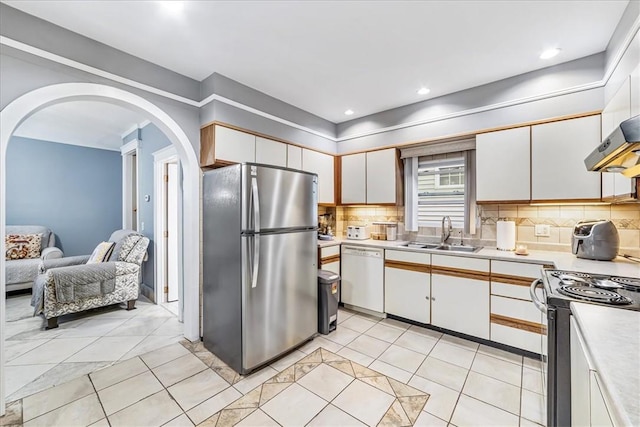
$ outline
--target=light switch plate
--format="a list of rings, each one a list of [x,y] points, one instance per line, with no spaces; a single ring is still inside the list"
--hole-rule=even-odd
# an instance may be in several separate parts
[[[535,236],[546,237],[550,237],[550,225],[544,224],[538,224],[540,225],[535,225],[535,227],[534,232]]]

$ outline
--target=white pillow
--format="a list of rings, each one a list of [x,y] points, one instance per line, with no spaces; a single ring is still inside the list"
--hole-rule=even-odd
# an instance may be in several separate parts
[[[108,261],[113,251],[116,242],[101,242],[94,250],[89,259],[86,263],[99,263]]]

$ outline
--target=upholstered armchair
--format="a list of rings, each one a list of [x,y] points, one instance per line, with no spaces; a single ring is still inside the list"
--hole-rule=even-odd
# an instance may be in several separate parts
[[[42,226],[25,226],[7,225],[6,229],[5,242],[7,236],[36,235],[40,235],[40,247],[39,256],[28,258],[6,259],[6,290],[11,291],[31,288],[38,273],[40,264],[45,260],[58,259],[63,257],[63,252],[59,248],[55,247],[56,240],[55,235],[49,228]],[[6,251],[11,251],[8,247]]]
[[[132,230],[118,230],[111,235],[109,242],[115,243],[109,257],[101,262],[92,262],[90,255],[42,261],[41,274],[36,278],[32,300],[36,315],[42,313],[47,320],[46,329],[56,328],[58,324],[58,317],[62,315],[119,303],[127,302],[127,310],[133,310],[138,296],[142,263],[146,258],[149,242],[148,238]]]

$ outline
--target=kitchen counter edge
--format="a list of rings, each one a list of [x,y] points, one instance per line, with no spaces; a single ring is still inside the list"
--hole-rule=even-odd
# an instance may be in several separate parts
[[[493,260],[510,261],[525,263],[553,265],[555,268],[564,270],[598,274],[605,274],[632,277],[640,277],[640,264],[634,262],[618,256],[614,261],[597,261],[578,258],[571,253],[550,251],[529,251],[529,255],[525,256],[517,255],[513,252],[498,250],[494,248],[486,247],[475,253],[457,252],[449,251],[445,252],[432,249],[419,249],[400,246],[409,242],[405,241],[363,240],[349,240],[337,238],[331,241],[324,241],[318,240],[318,247],[320,248],[338,245],[361,246],[376,248],[443,255],[489,259]]]
[[[584,341],[589,360],[593,363],[596,372],[601,383],[607,404],[615,425],[640,425],[640,400],[634,397],[640,396],[640,377],[637,364],[640,351],[640,312],[585,303],[571,302],[571,310]],[[630,372],[619,367],[629,366],[629,362],[636,363],[636,372]]]

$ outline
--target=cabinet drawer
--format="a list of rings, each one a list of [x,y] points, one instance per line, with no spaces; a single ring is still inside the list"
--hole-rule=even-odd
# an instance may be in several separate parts
[[[538,324],[541,324],[542,318],[542,314],[535,306],[532,302],[491,295],[491,313],[494,314],[515,319],[519,319]]]
[[[432,257],[432,266],[435,267],[437,266],[462,269],[467,270],[472,270],[489,273],[490,269],[490,262],[488,259],[464,257],[460,256],[451,256],[435,254]]]
[[[426,253],[422,253],[403,251],[389,250],[385,250],[385,260],[404,262],[418,264],[430,265],[431,261],[430,254]]]
[[[511,284],[497,282],[491,281],[491,294],[510,298],[514,298],[523,300],[527,301],[531,301],[529,290],[529,286],[523,286]]]
[[[336,246],[332,246],[320,248],[320,255],[321,259],[338,255],[339,257],[340,253],[340,245],[334,245]]]
[[[540,354],[542,342],[543,337],[541,335],[527,331],[498,324],[492,323],[491,326],[491,340],[497,342]]]
[[[537,278],[541,278],[541,270],[544,266],[540,264],[523,263],[519,262],[501,261],[491,260],[491,274],[526,278],[530,278],[529,283]]]

